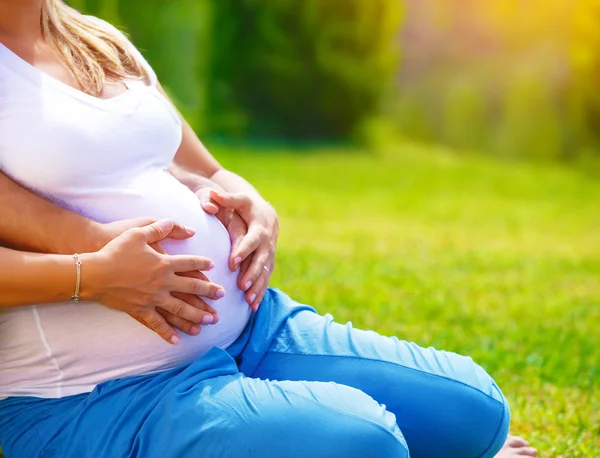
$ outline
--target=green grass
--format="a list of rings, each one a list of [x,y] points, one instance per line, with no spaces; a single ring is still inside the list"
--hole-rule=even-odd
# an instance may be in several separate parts
[[[301,153],[218,148],[212,149],[223,164],[247,177],[279,209],[281,233],[273,282],[298,300],[315,305],[319,311],[332,313],[339,321],[353,320],[355,325],[435,347],[471,355],[495,377],[512,404],[512,433],[524,435],[547,457],[600,457],[600,180],[582,171],[551,165],[514,164],[406,145],[376,155],[329,149]]]

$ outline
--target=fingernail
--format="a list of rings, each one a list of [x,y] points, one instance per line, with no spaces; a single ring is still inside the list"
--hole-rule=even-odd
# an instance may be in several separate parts
[[[188,226],[185,226],[186,231],[191,234],[195,234],[196,230],[192,227]]]
[[[208,270],[212,270],[215,266],[214,262],[211,261],[208,266]]]
[[[249,282],[246,282],[244,289],[244,291],[247,291],[252,285],[252,281],[247,281]]]
[[[242,258],[238,256],[238,257],[235,258],[234,263],[235,265],[236,263],[236,265],[241,263],[242,259]]]
[[[249,304],[252,304],[254,301],[256,297],[256,294],[252,294],[249,299]]]
[[[176,344],[175,345],[179,343],[180,339],[181,338],[177,335],[173,335],[170,340],[171,340],[172,344]]]
[[[215,297],[219,298],[224,297],[225,293],[225,291],[221,289],[218,289],[215,294]]]
[[[190,329],[190,333],[194,335],[197,335],[200,331],[201,328],[199,326],[195,325],[193,325]]]
[[[214,312],[216,313],[212,313],[214,314],[212,315],[214,320],[213,319],[213,324],[215,324],[219,321],[219,317],[218,313]]]
[[[212,316],[210,315],[205,315],[202,320],[202,323],[205,324],[210,324],[214,321]]]

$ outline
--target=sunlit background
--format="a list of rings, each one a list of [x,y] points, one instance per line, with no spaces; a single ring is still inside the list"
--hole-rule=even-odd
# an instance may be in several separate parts
[[[371,136],[397,136],[505,157],[562,160],[598,155],[600,128],[600,25],[598,0],[367,0],[195,0],[164,1],[72,0],[71,4],[124,27],[141,47],[184,113],[204,135],[238,138],[305,140],[372,140]]]
[[[493,374],[512,404],[513,433],[524,435],[547,457],[600,457],[600,41],[600,0],[87,0],[71,0],[73,6],[103,18],[126,30],[154,67],[164,87],[220,162],[250,180],[279,211],[282,229],[273,284],[339,319],[420,343],[469,354]]]

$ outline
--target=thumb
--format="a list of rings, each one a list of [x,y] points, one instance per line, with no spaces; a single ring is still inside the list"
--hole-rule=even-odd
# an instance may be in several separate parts
[[[211,200],[210,192],[213,188],[208,187],[204,187],[195,192],[196,195],[200,201],[202,207],[206,212],[210,214],[215,215],[219,212],[219,206],[215,202]]]
[[[250,199],[248,195],[244,193],[222,193],[211,189],[210,193],[210,197],[216,202],[220,205],[227,208],[238,209],[248,205],[250,201]]]
[[[168,237],[178,239],[182,239],[190,237],[195,233],[194,229],[179,224],[169,219],[163,219],[138,229],[145,237],[146,243],[151,244],[159,242]]]

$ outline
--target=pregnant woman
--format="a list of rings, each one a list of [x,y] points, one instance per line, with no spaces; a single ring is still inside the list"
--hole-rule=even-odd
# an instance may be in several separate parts
[[[506,442],[510,413],[504,396],[486,372],[467,358],[340,325],[268,286],[278,228],[275,212],[245,180],[220,168],[165,96],[150,66],[120,32],[102,21],[81,15],[58,0],[0,0],[0,165],[2,169],[0,238],[4,244],[25,250],[73,255],[73,291],[65,291],[63,300],[18,289],[13,304],[0,303],[0,442],[8,458],[191,457],[493,457]],[[139,294],[129,294],[134,263],[121,255],[109,279],[94,267],[122,244],[119,234],[148,222],[166,217],[190,228],[188,236],[157,243],[158,238],[145,239],[134,229],[141,251],[165,257]],[[523,441],[513,440],[500,452],[507,457],[534,453]],[[189,263],[176,286],[169,264],[177,256],[189,256]],[[208,200],[201,176],[208,177],[215,188]],[[169,277],[172,294],[155,294]]]

